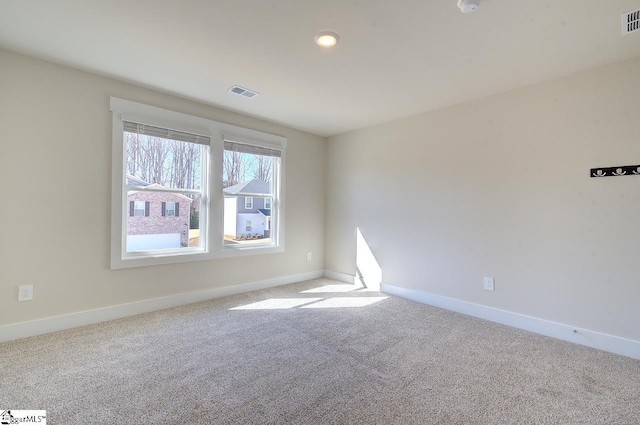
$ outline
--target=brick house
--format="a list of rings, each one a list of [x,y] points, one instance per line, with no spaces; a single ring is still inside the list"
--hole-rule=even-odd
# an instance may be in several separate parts
[[[192,201],[189,197],[175,193],[136,191],[129,191],[127,195],[128,204],[127,225],[127,251],[132,251],[186,247],[189,243],[189,231],[190,209]],[[131,185],[163,188],[158,184],[149,184],[133,177],[127,176],[127,184]]]

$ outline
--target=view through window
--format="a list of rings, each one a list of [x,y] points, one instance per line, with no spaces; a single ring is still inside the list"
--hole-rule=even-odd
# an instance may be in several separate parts
[[[230,248],[261,244],[275,244],[275,240],[277,219],[278,215],[277,198],[279,187],[279,171],[281,152],[277,150],[256,146],[246,143],[238,143],[226,141],[223,162],[224,224],[224,245]]]
[[[199,136],[141,124],[125,122],[124,136],[126,151],[126,196],[131,209],[126,222],[126,252],[169,250],[203,247],[200,236],[202,206],[203,168],[207,146],[189,141],[197,140]]]

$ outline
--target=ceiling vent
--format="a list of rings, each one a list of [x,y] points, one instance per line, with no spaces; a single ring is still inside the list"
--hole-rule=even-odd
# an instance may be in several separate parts
[[[248,98],[252,98],[260,94],[258,93],[253,91],[242,87],[241,86],[233,85],[228,91],[235,94]]]
[[[640,9],[635,10],[622,14],[622,34],[628,34],[640,30]]]

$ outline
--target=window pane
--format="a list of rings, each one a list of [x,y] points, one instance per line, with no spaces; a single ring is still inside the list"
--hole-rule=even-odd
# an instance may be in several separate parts
[[[229,248],[250,244],[273,245],[277,240],[277,229],[274,229],[272,216],[273,201],[277,195],[277,175],[281,159],[281,151],[243,144],[237,144],[226,141],[223,159],[224,227],[224,245]],[[277,216],[277,210],[273,212]]]
[[[133,252],[157,250],[177,249],[200,246],[199,230],[200,226],[199,212],[200,208],[200,197],[174,192],[155,192],[139,190],[141,191],[127,191],[127,207],[134,206],[134,211],[129,211],[127,215],[126,232],[126,252]],[[163,202],[165,206],[165,215],[161,214]],[[141,210],[137,207],[141,205]],[[143,214],[138,214],[139,210]]]
[[[271,221],[271,211],[264,208],[264,198],[253,197],[254,209],[250,210],[245,209],[246,201],[245,197],[241,196],[224,195],[224,245],[257,244],[272,243],[271,234],[272,230]]]
[[[223,186],[225,189],[225,194],[237,194],[241,193],[254,194],[263,194],[267,195],[272,194],[272,185],[274,162],[279,159],[269,156],[245,153],[225,150],[223,160]]]
[[[126,148],[126,165],[127,185],[145,186],[156,185],[163,187],[179,189],[201,189],[201,164],[203,145],[126,132],[125,130],[124,137]]]
[[[145,205],[146,205],[144,201],[134,201],[134,211],[133,215],[136,216],[144,216],[145,214]]]

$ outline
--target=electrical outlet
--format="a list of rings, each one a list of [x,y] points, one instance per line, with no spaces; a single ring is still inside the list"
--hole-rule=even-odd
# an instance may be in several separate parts
[[[33,285],[20,285],[18,289],[18,301],[22,302],[23,301],[28,301],[33,300]]]
[[[494,291],[494,278],[492,277],[484,277],[484,288],[485,290]]]
[[[308,252],[307,253],[307,261],[311,261],[312,259],[312,252],[310,251]]]

